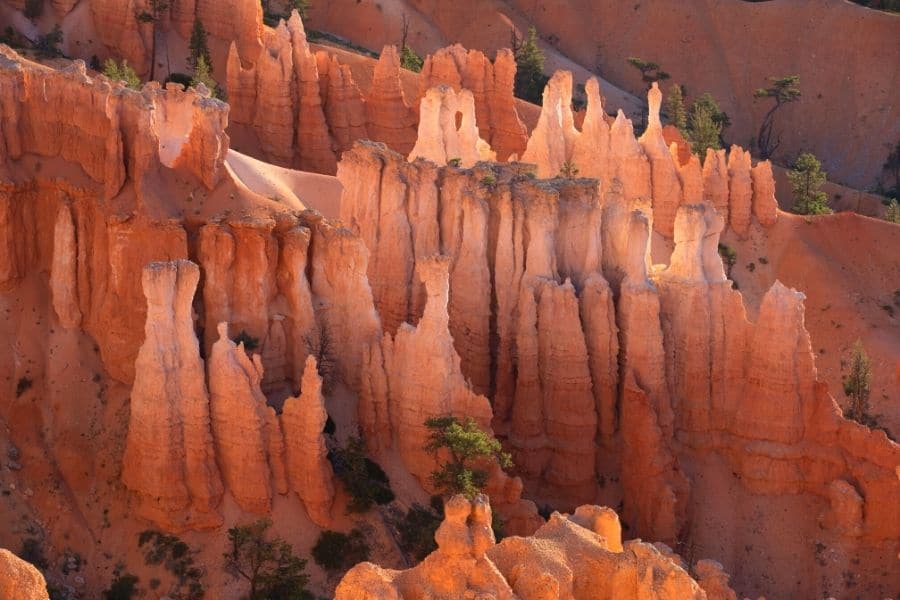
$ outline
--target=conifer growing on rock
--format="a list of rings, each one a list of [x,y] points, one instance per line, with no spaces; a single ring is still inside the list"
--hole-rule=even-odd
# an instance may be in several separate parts
[[[210,51],[208,45],[208,34],[202,22],[198,19],[195,19],[189,43],[189,48],[188,65],[195,73],[199,67],[202,58],[205,62],[207,67],[211,72],[212,66],[212,61]]]
[[[826,182],[827,174],[821,168],[821,163],[812,153],[804,152],[797,158],[792,170],[788,171],[787,176],[792,186],[794,201],[794,211],[799,214],[811,215],[829,214],[831,210],[827,204],[827,195],[819,189]]]
[[[447,495],[462,494],[472,498],[482,491],[487,482],[488,473],[474,466],[479,459],[496,458],[502,468],[512,468],[512,457],[503,451],[500,442],[488,433],[480,429],[473,419],[469,418],[462,422],[454,416],[430,417],[425,423],[431,431],[426,449],[438,455],[442,451],[449,452],[451,460],[441,466],[431,474],[432,481],[437,488]]]
[[[850,352],[848,363],[849,372],[844,381],[844,392],[850,399],[851,403],[846,412],[846,416],[860,423],[867,424],[869,407],[869,400],[871,385],[871,362],[863,346],[861,340],[857,340]]]
[[[799,100],[801,96],[799,85],[799,74],[778,78],[770,76],[771,86],[764,88],[758,88],[754,93],[755,98],[772,98],[776,102],[765,115],[757,137],[757,148],[761,158],[766,159],[771,157],[780,144],[780,137],[774,130],[774,115],[782,106]]]
[[[543,90],[549,79],[544,73],[544,55],[537,43],[537,33],[535,28],[531,26],[525,39],[519,38],[513,30],[512,43],[517,66],[515,78],[515,96],[537,104],[541,103]]]

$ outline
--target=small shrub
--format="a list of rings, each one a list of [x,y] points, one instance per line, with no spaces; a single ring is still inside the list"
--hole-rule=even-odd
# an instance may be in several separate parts
[[[759,257],[757,261],[764,265],[770,264],[767,258],[765,257]]]
[[[17,398],[23,395],[27,390],[31,388],[33,383],[31,379],[27,377],[21,377],[18,381],[16,387],[16,396]]]
[[[127,60],[123,60],[121,64],[110,58],[106,60],[103,66],[103,74],[111,80],[116,81],[121,81],[126,87],[137,90],[141,87],[141,81],[135,70],[128,65]]]
[[[389,479],[379,465],[365,456],[364,441],[359,438],[351,438],[345,448],[335,448],[329,455],[335,474],[343,484],[352,498],[348,506],[348,511],[352,513],[362,513],[368,511],[375,504],[383,505],[392,502],[395,496],[390,487]]]
[[[481,181],[481,185],[485,187],[492,187],[496,185],[497,181],[495,176],[491,174],[483,177]]]
[[[566,160],[563,164],[558,175],[559,178],[573,179],[577,177],[579,170],[573,161]]]
[[[30,563],[41,570],[46,570],[49,566],[49,562],[45,555],[41,541],[36,538],[25,538],[22,543],[22,549],[18,556],[23,560]]]
[[[62,57],[63,54],[59,47],[63,40],[63,33],[59,23],[50,32],[43,36],[39,36],[37,41],[34,46],[38,55],[43,58],[51,58]]]
[[[505,536],[505,522],[497,512],[493,510],[492,515],[492,521],[491,525],[495,538],[497,542],[501,541]]]
[[[188,74],[177,72],[173,72],[168,75],[164,81],[164,85],[173,82],[182,85],[186,89],[192,85],[192,77]]]
[[[194,553],[187,544],[175,536],[152,530],[146,530],[140,533],[138,540],[138,546],[144,550],[145,562],[149,565],[162,565],[177,578],[178,585],[175,591],[178,596],[187,600],[198,600],[203,597],[203,586],[201,580],[204,574],[203,570],[195,564]]]
[[[755,263],[751,262],[746,267],[749,272],[754,272],[756,267]]]
[[[357,529],[353,529],[349,534],[327,530],[323,531],[312,550],[313,559],[328,572],[344,572],[356,564],[368,560],[370,551],[361,532]]]
[[[140,581],[138,577],[129,573],[119,574],[111,583],[110,587],[102,592],[102,598],[105,600],[131,600],[138,594],[137,583]]]
[[[244,330],[241,330],[241,332],[231,340],[239,346],[242,342],[247,353],[251,352],[259,347],[259,338],[253,337]]]
[[[718,251],[723,261],[728,279],[732,279],[731,272],[737,260],[737,255],[735,250],[729,246],[721,243],[718,246]]]
[[[400,534],[399,545],[404,552],[418,561],[422,560],[437,548],[434,535],[442,520],[437,513],[418,504],[413,504],[409,511],[398,521],[394,524]]]
[[[405,44],[400,51],[400,62],[402,68],[415,72],[420,72],[424,64],[423,60],[412,48]]]
[[[459,158],[452,158],[447,161],[448,166],[459,168],[461,167],[461,159]]]

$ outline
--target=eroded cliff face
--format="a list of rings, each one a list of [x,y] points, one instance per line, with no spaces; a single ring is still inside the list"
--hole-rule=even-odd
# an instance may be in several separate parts
[[[366,598],[377,599],[409,599],[428,594],[457,598],[470,597],[534,600],[566,599],[579,600],[646,598],[687,599],[724,598],[728,596],[708,596],[686,571],[679,558],[664,547],[659,548],[637,541],[622,543],[620,526],[615,512],[596,506],[581,506],[571,515],[553,514],[548,521],[530,537],[509,537],[497,544],[491,528],[491,508],[485,496],[478,496],[470,502],[460,495],[445,503],[445,519],[434,536],[439,548],[417,566],[403,571],[384,570],[368,562],[357,565],[344,576],[336,591],[336,599]],[[718,589],[728,593],[728,576],[712,564],[704,565],[706,579],[725,583]]]
[[[0,288],[11,289],[37,266],[50,272],[54,307],[64,327],[82,327],[96,339],[108,373],[126,383],[134,378],[134,361],[140,345],[146,305],[141,290],[141,268],[152,261],[187,258],[187,236],[182,226],[161,217],[157,190],[148,188],[160,172],[172,172],[203,189],[213,190],[223,179],[229,139],[225,132],[228,107],[203,92],[161,89],[150,83],[138,93],[102,77],[90,78],[80,60],[60,72],[25,61],[5,46],[0,49],[0,77],[3,81],[0,160],[6,173],[20,169],[33,170],[30,177],[6,178],[0,206],[0,246],[5,250],[0,257]],[[63,160],[77,167],[67,178],[51,177],[39,171],[43,160],[54,166]]]
[[[675,247],[668,265],[649,267],[649,243],[657,210],[642,199],[625,200],[619,186],[602,196],[595,180],[533,180],[521,166],[480,163],[470,169],[411,162],[379,145],[359,144],[342,161],[342,220],[364,240],[371,254],[368,275],[385,328],[406,336],[404,321],[428,324],[414,285],[412,265],[428,264],[435,248],[445,255],[449,276],[448,327],[464,378],[493,401],[493,427],[511,449],[529,497],[563,508],[596,497],[598,478],[621,477],[626,517],[638,535],[675,543],[688,521],[688,509],[703,510],[704,498],[691,495],[691,476],[702,456],[714,455],[726,460],[748,493],[805,493],[831,504],[821,518],[847,548],[863,537],[878,545],[897,538],[895,526],[885,513],[886,494],[900,491],[893,471],[900,449],[882,435],[841,418],[836,404],[816,380],[814,361],[803,322],[802,294],[776,283],[765,296],[756,322],[748,322],[741,297],[726,278],[716,246],[726,223],[710,202],[677,205],[672,226]],[[742,195],[750,204],[730,204],[729,222],[748,224],[753,194],[748,160],[742,157],[733,159],[730,198]],[[390,404],[383,402],[360,414],[362,426],[373,432],[383,428],[377,412]],[[839,482],[855,482],[855,496]],[[699,164],[690,177],[700,179]]]
[[[467,50],[458,44],[449,47],[440,49],[431,55],[426,56],[420,76],[418,105],[431,88],[441,85],[448,85],[457,92],[468,89],[474,98],[474,109],[480,136],[496,151],[498,160],[505,161],[512,155],[521,155],[524,150],[527,138],[527,132],[517,113],[513,93],[516,68],[515,58],[509,49],[499,50],[493,63],[479,50]]]
[[[665,138],[660,118],[662,94],[655,83],[648,92],[648,125],[640,139],[635,141],[631,124],[620,112],[611,126],[606,122],[596,79],[589,79],[585,86],[587,101],[585,117],[580,132],[575,126],[571,107],[572,93],[571,73],[560,71],[555,74],[545,89],[541,114],[537,125],[529,138],[522,161],[537,164],[537,175],[541,177],[559,177],[565,166],[584,177],[594,177],[600,180],[602,194],[618,193],[619,187],[627,200],[646,199],[652,203],[653,230],[667,238],[673,238],[676,215],[679,207],[703,202],[714,206],[727,224],[742,238],[748,237],[752,216],[762,227],[770,227],[777,219],[777,203],[774,198],[774,180],[767,160],[752,168],[750,153],[733,145],[727,156],[724,150],[708,150],[702,168],[698,156],[682,161],[676,148],[670,148]]]

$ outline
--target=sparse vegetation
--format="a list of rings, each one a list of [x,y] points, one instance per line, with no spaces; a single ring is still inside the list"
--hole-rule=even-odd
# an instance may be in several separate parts
[[[787,176],[792,186],[794,202],[794,212],[805,215],[814,215],[827,214],[831,211],[827,204],[827,195],[819,189],[825,183],[827,175],[821,168],[821,164],[813,154],[805,152],[798,157],[792,169],[788,171]]]
[[[424,64],[423,60],[408,44],[409,28],[410,24],[407,16],[404,12],[402,16],[401,31],[401,40],[399,45],[400,51],[400,59],[401,67],[414,72],[420,72]]]
[[[18,381],[16,387],[16,398],[21,397],[26,391],[32,387],[33,383],[31,379],[23,376]]]
[[[488,433],[480,429],[476,422],[469,418],[462,422],[455,417],[447,416],[427,418],[425,424],[430,431],[429,440],[425,448],[433,453],[439,461],[442,455],[449,455],[450,461],[444,463],[431,474],[431,479],[436,488],[446,495],[463,494],[470,498],[481,492],[487,482],[488,473],[475,465],[487,459],[496,459],[503,468],[512,468],[512,457],[503,451],[500,442]]]
[[[49,562],[44,552],[41,540],[34,538],[25,538],[22,542],[22,548],[18,555],[21,559],[30,563],[39,569],[44,570],[49,567]]]
[[[173,82],[182,85],[186,89],[192,85],[192,77],[188,74],[177,72],[173,72],[168,75],[164,82],[164,85],[170,82]]]
[[[782,106],[800,100],[799,75],[792,75],[783,77],[770,77],[771,86],[755,90],[754,97],[759,98],[771,98],[776,102],[766,114],[760,127],[756,141],[757,151],[763,160],[771,157],[780,144],[780,137],[774,130],[774,115]]]
[[[248,334],[244,329],[239,334],[232,339],[234,343],[239,345],[243,343],[246,352],[251,352],[259,347],[259,339]]]
[[[312,551],[314,561],[328,571],[334,573],[344,572],[357,563],[368,560],[370,550],[361,532],[357,529],[353,529],[349,534],[328,530],[322,531]]]
[[[63,41],[63,31],[58,23],[51,31],[44,35],[38,37],[38,40],[34,43],[34,48],[38,56],[49,59],[54,58],[63,57],[64,55],[59,46]]]
[[[352,498],[348,506],[348,511],[354,513],[364,513],[376,504],[383,505],[392,502],[395,496],[390,487],[389,479],[379,465],[365,456],[365,446],[362,438],[351,438],[345,448],[336,448],[329,453],[329,458],[332,464],[335,474],[343,484]]]
[[[275,600],[279,599],[312,600],[313,596],[306,589],[309,578],[305,571],[307,561],[294,555],[292,546],[279,537],[267,541],[267,531],[271,525],[271,520],[261,519],[249,525],[232,527],[228,531],[229,551],[224,554],[225,570],[236,578],[241,578],[247,581],[249,585],[248,600]]]
[[[573,179],[577,177],[579,170],[573,161],[567,160],[563,164],[558,175],[559,178]]]
[[[485,187],[492,187],[496,185],[497,181],[495,176],[491,174],[492,175],[487,175],[483,177],[481,181],[481,185]]]
[[[101,597],[105,600],[132,600],[138,593],[137,585],[139,581],[138,577],[130,573],[122,573],[118,567],[114,573],[114,578],[109,587],[101,593]]]
[[[406,554],[418,561],[422,560],[437,548],[434,535],[442,520],[438,513],[430,509],[414,503],[404,516],[394,523],[400,534],[399,545]]]
[[[718,243],[718,251],[722,259],[725,269],[727,277],[730,279],[732,278],[732,270],[737,261],[737,253],[733,248],[723,243]]]
[[[111,80],[122,82],[126,87],[137,90],[141,87],[141,81],[134,69],[128,65],[127,60],[123,60],[120,64],[111,58],[106,60],[103,66],[103,74]]]
[[[193,76],[191,80],[191,86],[196,87],[202,84],[210,91],[212,97],[219,98],[221,93],[217,82],[213,79],[210,68],[203,56],[200,56]]]
[[[676,83],[671,86],[665,102],[667,116],[671,124],[679,130],[682,134],[686,136],[687,126],[687,113],[684,103],[684,89],[682,85]]]
[[[628,63],[639,71],[643,82],[648,91],[651,87],[653,82],[660,82],[670,78],[670,74],[662,70],[657,62],[647,61],[640,58],[631,56],[626,59]]]
[[[459,158],[452,158],[447,161],[448,166],[459,168],[461,167],[461,159]]]
[[[323,394],[327,396],[331,394],[337,382],[339,374],[338,369],[338,365],[330,335],[327,328],[321,325],[317,327],[315,336],[307,337],[305,340],[308,352],[316,358],[317,370],[323,381]]]
[[[887,204],[884,219],[889,222],[897,224],[900,224],[900,204],[896,199],[891,199]]]
[[[862,342],[858,339],[851,350],[846,362],[849,370],[843,381],[845,394],[851,401],[845,416],[865,425],[869,419],[869,402],[872,375],[871,362],[863,346]]]
[[[543,90],[549,80],[548,76],[544,74],[544,65],[545,59],[544,54],[537,43],[537,30],[532,26],[524,38],[518,35],[514,28],[511,33],[511,44],[517,65],[514,89],[516,97],[538,104],[542,103]]]
[[[139,535],[138,546],[144,550],[145,562],[149,565],[162,565],[176,577],[176,583],[168,593],[174,597],[185,600],[198,600],[204,596],[202,578],[204,573],[202,569],[196,565],[193,552],[188,545],[177,537],[152,530],[145,530]]]
[[[187,63],[191,70],[196,72],[199,66],[201,59],[205,60],[207,68],[212,69],[212,60],[208,44],[208,35],[203,23],[198,19],[195,18],[189,43],[189,53]]]

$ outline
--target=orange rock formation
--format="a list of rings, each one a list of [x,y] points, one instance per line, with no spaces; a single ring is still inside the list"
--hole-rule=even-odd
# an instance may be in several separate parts
[[[123,482],[138,498],[142,515],[171,529],[194,527],[216,527],[222,523],[221,517],[215,510],[223,491],[218,468],[215,462],[210,426],[210,405],[204,375],[204,367],[191,317],[191,304],[200,276],[198,267],[186,260],[168,263],[152,263],[143,269],[143,287],[147,302],[146,336],[137,356],[130,403],[130,420],[123,464]]]
[[[29,563],[19,558],[8,550],[0,548],[0,597],[12,600],[49,600],[45,579],[38,569]]]
[[[613,511],[595,506],[581,506],[571,517],[556,513],[531,537],[510,537],[497,544],[491,529],[491,507],[483,495],[471,501],[457,495],[445,504],[445,519],[434,536],[439,548],[417,566],[404,571],[385,570],[370,563],[359,564],[344,576],[336,591],[336,600],[363,598],[374,600],[419,598],[423,594],[445,598],[482,597],[531,600],[563,598],[581,600],[646,598],[679,599],[729,598],[728,576],[711,561],[704,562],[702,572],[713,595],[705,594],[704,582],[695,582],[671,551],[637,541],[622,543],[618,519]]]

